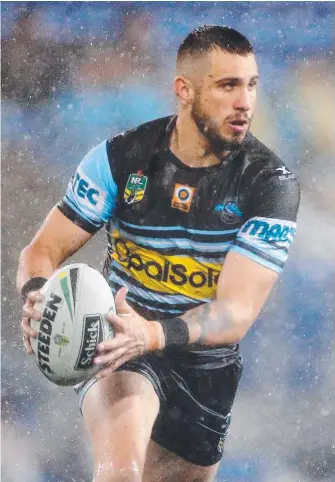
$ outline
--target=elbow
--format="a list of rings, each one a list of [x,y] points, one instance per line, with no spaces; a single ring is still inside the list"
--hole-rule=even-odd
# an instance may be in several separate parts
[[[16,287],[19,294],[21,292],[22,286],[27,278],[37,276],[48,277],[45,275],[51,274],[56,269],[54,259],[47,246],[45,246],[37,240],[33,240],[30,244],[23,248],[19,256],[17,276],[16,279]]]
[[[238,323],[238,327],[237,325],[234,335],[234,343],[238,343],[242,340],[249,330],[252,324],[253,323],[247,322],[244,322]]]
[[[29,264],[29,261],[33,255],[33,247],[31,242],[30,244],[24,247],[21,251],[19,255],[18,264],[18,268],[16,280],[16,288],[18,293],[20,293],[22,288],[22,273],[24,273],[26,269],[26,265]]]
[[[48,243],[42,240],[37,237],[35,237],[27,246],[23,248],[20,254],[19,262],[34,259],[34,260],[43,259],[47,258],[48,260],[53,261],[54,257],[53,255],[53,251],[57,251],[55,248],[52,250]]]
[[[231,319],[232,323],[229,340],[230,343],[239,343],[246,335],[253,324],[258,314],[255,311],[251,305],[241,306],[239,303],[238,305],[233,303],[230,306]]]
[[[30,243],[30,244],[24,247],[21,251],[19,257],[19,261],[20,261],[26,257],[28,254],[29,256],[29,252],[32,248],[32,243]]]
[[[31,258],[36,250],[36,247],[34,241],[31,242],[31,243],[24,247],[20,253],[19,258],[19,266],[27,260]]]
[[[236,343],[240,343],[248,331],[250,327],[250,325],[245,324],[241,322],[237,323],[236,323],[234,327],[228,332],[222,333],[222,338],[221,342],[224,343],[230,343],[228,344]]]
[[[238,317],[235,319],[239,320],[236,323],[236,342],[240,342],[248,332],[255,320],[259,313],[255,313],[253,309],[250,306],[240,311]]]

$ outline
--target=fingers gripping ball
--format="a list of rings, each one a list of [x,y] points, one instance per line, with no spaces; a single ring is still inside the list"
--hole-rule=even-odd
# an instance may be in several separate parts
[[[92,364],[97,344],[113,337],[113,326],[105,320],[105,315],[110,311],[115,313],[114,297],[107,282],[99,272],[87,265],[78,263],[69,265],[55,272],[40,291],[44,295],[44,300],[35,304],[34,308],[42,314],[41,321],[31,320],[31,325],[38,333],[37,339],[32,338],[31,342],[38,367],[49,380],[58,385],[73,385],[95,374],[100,368]]]

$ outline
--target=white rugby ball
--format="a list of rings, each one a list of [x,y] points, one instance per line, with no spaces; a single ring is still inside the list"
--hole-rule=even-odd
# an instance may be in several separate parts
[[[64,267],[56,271],[48,280],[40,291],[44,296],[43,302],[35,303],[34,308],[42,314],[41,321],[31,320],[31,325],[38,333],[38,338],[30,338],[38,367],[49,380],[58,385],[73,385],[93,375],[101,368],[92,363],[95,353],[97,344],[113,336],[113,326],[105,320],[105,315],[110,311],[115,312],[114,298],[108,283],[99,272],[86,264],[76,263]]]

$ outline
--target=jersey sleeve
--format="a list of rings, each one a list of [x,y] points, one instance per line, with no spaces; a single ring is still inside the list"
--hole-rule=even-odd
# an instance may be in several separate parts
[[[93,234],[101,228],[112,216],[115,209],[117,198],[117,187],[114,181],[110,167],[107,154],[106,141],[104,141],[88,152],[78,167],[76,172],[69,183],[65,195],[58,205],[59,210],[72,221],[86,231]]]
[[[294,175],[283,167],[264,172],[258,175],[251,188],[250,195],[245,203],[244,210],[245,222],[239,231],[232,250],[237,252],[279,273],[283,270],[284,264],[288,256],[288,251],[296,233],[296,222],[300,199],[300,191],[298,182]]]

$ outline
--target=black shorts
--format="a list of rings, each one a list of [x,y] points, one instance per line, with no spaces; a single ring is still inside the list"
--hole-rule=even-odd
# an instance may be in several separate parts
[[[154,424],[151,436],[152,440],[186,460],[199,466],[209,466],[218,462],[222,457],[224,442],[229,430],[231,415],[231,410],[242,371],[242,362],[240,356],[231,364],[222,368],[208,369],[196,369],[156,353],[148,353],[122,365],[117,371],[129,371],[142,374],[151,382],[160,400],[160,408],[158,416]],[[80,384],[76,390],[82,400],[89,387],[94,383],[95,379]]]

